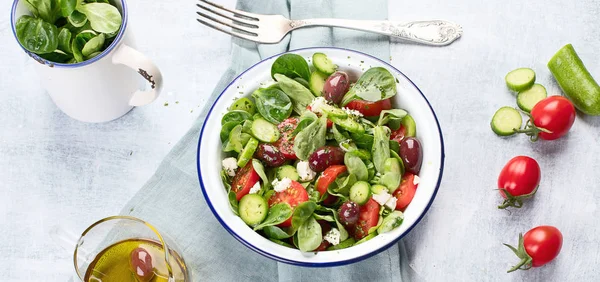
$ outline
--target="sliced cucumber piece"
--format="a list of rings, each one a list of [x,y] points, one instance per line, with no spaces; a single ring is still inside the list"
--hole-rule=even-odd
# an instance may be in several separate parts
[[[241,218],[246,224],[251,225],[255,225],[259,224],[267,217],[268,211],[268,205],[266,201],[262,196],[255,194],[248,194],[241,198],[239,205],[239,213]]]
[[[365,132],[365,128],[359,123],[353,119],[349,118],[338,118],[335,116],[328,116],[331,121],[337,125],[350,132],[357,134],[362,134]]]
[[[512,71],[507,74],[505,78],[506,83],[508,88],[514,91],[518,92],[529,89],[534,83],[536,78],[535,72],[529,68],[520,68]]]
[[[323,94],[323,89],[326,81],[328,77],[328,75],[320,72],[319,71],[315,71],[311,73],[309,84],[309,88],[314,95],[318,96],[322,96]]]
[[[371,190],[372,194],[379,194],[385,191],[387,194],[388,190],[387,187],[379,184],[376,184],[371,186]]]
[[[325,74],[330,75],[336,71],[337,67],[325,54],[321,53],[314,53],[312,57],[314,67],[319,71]]]
[[[369,183],[364,181],[358,181],[350,188],[349,195],[350,199],[360,205],[364,205],[369,199],[371,196],[371,187]]]
[[[294,181],[298,181],[299,179],[299,175],[295,167],[294,167],[290,165],[285,165],[280,167],[277,170],[277,177],[280,181],[281,180],[286,177]]]
[[[239,155],[237,163],[238,167],[244,167],[252,158],[259,144],[258,140],[254,138],[250,138]]]
[[[533,107],[540,101],[547,97],[547,92],[544,86],[538,84],[534,84],[530,89],[519,92],[517,96],[517,103],[520,109],[529,113]]]
[[[414,120],[410,115],[406,115],[402,120],[401,122],[405,129],[405,137],[415,137],[416,135],[416,124]]]
[[[503,136],[509,136],[515,134],[514,129],[520,129],[522,122],[522,118],[520,113],[515,109],[511,107],[506,106],[501,108],[497,110],[492,119],[491,123],[491,127],[494,132],[498,135]]]
[[[253,121],[251,130],[254,137],[263,142],[270,143],[277,141],[279,139],[280,135],[278,128],[273,124],[261,118],[258,118]]]
[[[256,108],[253,102],[248,98],[244,97],[243,97],[236,100],[235,101],[229,108],[230,111],[239,110],[245,111],[249,113],[251,115],[255,114],[256,110]]]

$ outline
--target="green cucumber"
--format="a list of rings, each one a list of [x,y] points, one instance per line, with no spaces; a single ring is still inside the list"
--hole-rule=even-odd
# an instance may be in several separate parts
[[[290,165],[286,165],[279,167],[277,170],[277,177],[280,181],[284,178],[288,178],[294,181],[298,181],[299,179],[299,175],[295,167],[294,167]]]
[[[314,53],[312,57],[313,62],[313,66],[319,71],[325,74],[330,75],[336,71],[337,67],[325,54],[321,53]]]
[[[320,72],[319,71],[315,71],[311,73],[309,84],[309,88],[314,95],[317,96],[322,96],[323,94],[323,89],[326,81],[328,77],[328,75]]]
[[[335,116],[328,116],[331,121],[337,125],[338,125],[344,129],[352,133],[358,134],[362,134],[365,132],[365,128],[359,123],[353,119],[351,118],[339,118]]]
[[[505,80],[508,88],[516,92],[519,92],[530,88],[534,84],[536,77],[535,73],[532,69],[528,68],[519,68],[510,72],[505,76]]]
[[[561,88],[567,97],[573,102],[574,106],[582,112],[589,115],[600,115],[600,87],[591,75],[575,51],[572,45],[568,44],[559,50],[551,59],[548,63],[548,67]]]
[[[239,155],[237,163],[238,167],[244,167],[252,158],[259,144],[258,140],[254,138],[250,138]]]
[[[243,97],[238,99],[230,106],[228,110],[232,111],[237,110],[241,110],[247,112],[251,115],[255,114],[256,110],[256,108],[254,104],[249,98]]]
[[[360,205],[363,205],[370,199],[371,195],[371,189],[370,184],[364,181],[359,181],[355,183],[354,184],[350,189],[349,194],[349,198],[353,201]]]
[[[379,194],[385,191],[386,193],[388,192],[388,188],[385,186],[378,184],[376,184],[371,186],[371,190],[372,194]]]
[[[254,137],[263,142],[269,143],[273,143],[279,139],[280,135],[278,128],[273,124],[261,118],[258,118],[253,121],[251,130]]]
[[[268,205],[266,201],[262,196],[255,194],[248,194],[241,198],[239,205],[239,213],[242,220],[247,224],[252,226],[259,224],[267,217],[268,211]]]
[[[491,123],[491,127],[494,132],[498,135],[503,136],[509,136],[515,134],[514,129],[520,129],[522,122],[522,118],[520,113],[515,109],[511,107],[506,106],[501,108],[497,110],[492,119]]]
[[[539,84],[534,84],[530,89],[519,92],[517,96],[517,104],[521,110],[526,112],[530,112],[533,107],[540,101],[547,97],[547,92],[545,87]]]
[[[416,135],[416,124],[414,120],[410,115],[407,115],[403,118],[402,119],[401,124],[404,126],[405,130],[405,137],[415,137]]]

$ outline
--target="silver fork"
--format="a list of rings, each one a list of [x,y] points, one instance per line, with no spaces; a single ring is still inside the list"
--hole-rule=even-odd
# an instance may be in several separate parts
[[[296,20],[291,20],[279,15],[267,15],[251,13],[229,8],[204,0],[199,0],[197,5],[199,18],[196,19],[204,25],[234,36],[260,43],[276,43],[281,41],[287,33],[296,29],[313,26],[337,27],[372,32],[423,44],[437,46],[444,46],[450,44],[461,36],[463,32],[460,25],[444,20],[438,20],[403,22],[359,20],[331,19],[327,18]]]

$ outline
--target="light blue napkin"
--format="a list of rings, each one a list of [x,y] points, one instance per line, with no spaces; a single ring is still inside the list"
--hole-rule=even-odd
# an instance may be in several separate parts
[[[218,223],[205,202],[200,189],[196,170],[197,146],[200,128],[205,119],[207,110],[224,88],[235,76],[262,59],[290,49],[306,47],[335,46],[353,49],[368,53],[389,61],[389,39],[383,36],[348,30],[325,28],[308,28],[295,31],[278,44],[270,45],[260,45],[234,38],[231,67],[226,71],[209,98],[203,112],[190,130],[178,143],[161,164],[154,175],[124,208],[122,214],[132,215],[147,220],[172,238],[182,250],[194,281],[402,281],[408,281],[408,263],[404,246],[402,242],[375,256],[361,262],[341,267],[316,269],[299,267],[275,262],[248,249],[236,240]],[[280,14],[293,19],[328,17],[352,19],[387,19],[387,0],[352,1],[344,0],[283,0],[271,1],[239,0],[237,9],[266,14]]]

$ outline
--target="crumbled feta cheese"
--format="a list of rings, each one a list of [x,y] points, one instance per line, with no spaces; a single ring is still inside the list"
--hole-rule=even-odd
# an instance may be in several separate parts
[[[260,182],[256,182],[254,186],[250,189],[249,194],[254,194],[258,193],[261,189]]]
[[[395,197],[391,197],[387,200],[389,201],[386,201],[385,206],[390,209],[393,210],[397,207],[396,206],[397,198]]]
[[[235,171],[238,167],[236,158],[232,157],[221,160],[223,161],[222,162],[222,166],[225,171],[226,169],[227,174],[230,176],[235,176]]]
[[[387,191],[383,191],[378,194],[373,194],[372,197],[377,203],[382,206],[386,204],[386,203],[392,196]]]
[[[287,178],[283,178],[280,182],[278,179],[274,179],[272,183],[272,185],[274,189],[276,192],[280,192],[284,191],[290,187],[292,182],[292,180],[291,179],[286,177]]]
[[[340,241],[341,234],[339,230],[335,228],[332,228],[329,232],[324,235],[323,239],[329,242],[329,243],[333,245],[337,245],[341,242]]]
[[[363,115],[363,114],[356,110],[353,110],[346,107],[343,107],[342,110],[344,110],[348,115],[358,117],[362,117]]]
[[[308,161],[302,161],[297,163],[297,170],[299,177],[302,182],[305,182],[310,181],[314,179],[316,175],[316,172],[310,169],[310,167]]]
[[[416,185],[418,185],[420,183],[420,179],[419,176],[415,175],[413,180],[413,184]]]
[[[313,100],[310,105],[311,111],[315,113],[323,113],[322,108],[325,105],[327,105],[327,99],[326,101],[324,97],[318,97],[314,99]]]
[[[380,172],[378,172],[375,174],[377,177],[381,177],[382,176]]]

